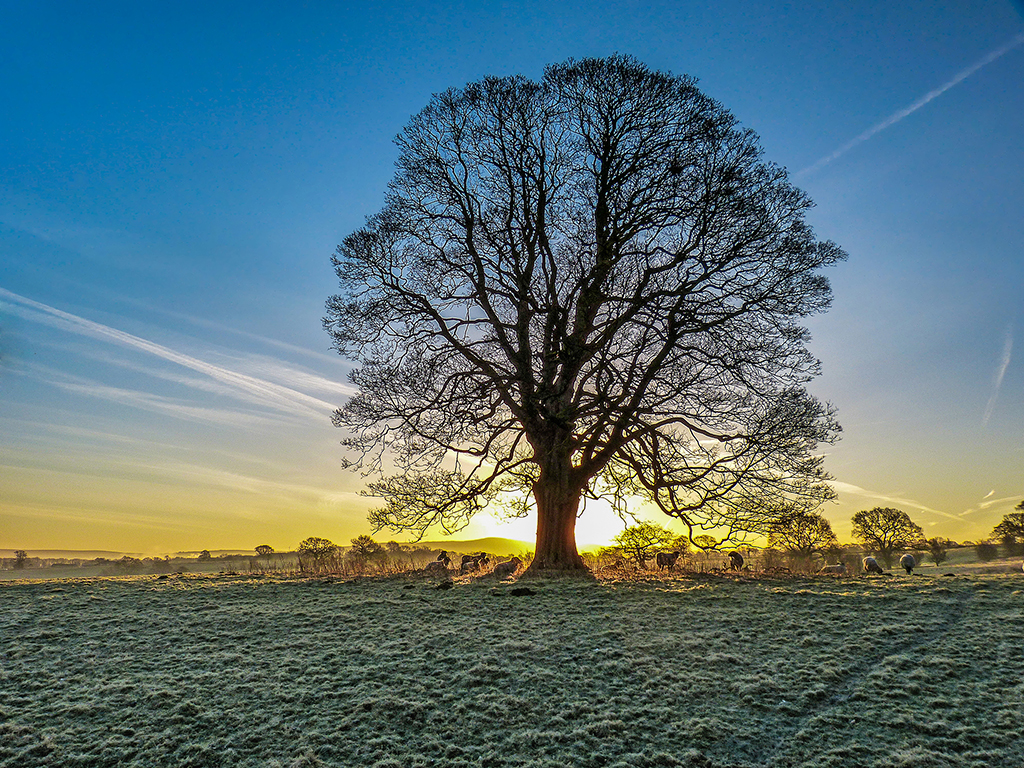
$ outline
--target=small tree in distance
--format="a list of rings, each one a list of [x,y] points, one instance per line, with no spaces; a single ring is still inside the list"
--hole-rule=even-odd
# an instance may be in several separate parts
[[[924,536],[923,529],[912,521],[907,513],[897,509],[876,507],[872,509],[858,512],[852,518],[852,528],[854,536],[861,541],[864,547],[882,558],[887,568],[891,568],[895,553],[923,544]]]
[[[1006,556],[1017,556],[1021,550],[1019,542],[1024,541],[1024,500],[1015,508],[1019,511],[1006,514],[1001,522],[993,528],[992,538],[1002,542]]]
[[[815,553],[823,553],[838,547],[838,541],[827,519],[816,513],[802,512],[785,517],[769,529],[768,547],[786,552],[809,565]]]
[[[676,549],[682,552],[687,551],[688,545],[686,538],[678,535],[660,525],[644,521],[627,527],[614,538],[613,542],[618,549],[639,568],[645,568],[647,560],[651,559],[658,551],[672,549]]]
[[[931,558],[937,566],[947,559],[947,551],[950,543],[948,539],[937,537],[927,539],[927,544]]]
[[[265,562],[265,567],[269,567],[271,558],[275,550],[269,545],[263,544],[265,545],[260,545],[255,548],[257,562],[261,557]]]
[[[309,537],[301,542],[298,547],[298,558],[300,571],[317,573],[328,570],[331,562],[338,554],[338,546],[326,539],[317,537]]]
[[[13,568],[17,570],[21,570],[26,568],[28,556],[26,550],[16,550],[14,553],[15,557],[14,561]]]
[[[385,547],[366,534],[351,539],[351,548],[348,554],[348,558],[352,560],[357,566],[362,566],[371,560],[376,559],[380,559],[385,553]]]

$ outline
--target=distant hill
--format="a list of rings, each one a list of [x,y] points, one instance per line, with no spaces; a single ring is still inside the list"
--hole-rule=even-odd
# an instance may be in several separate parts
[[[143,557],[143,553],[96,550],[62,550],[26,549],[28,557],[48,559],[79,559],[86,560],[98,558],[118,559],[127,554],[136,557]],[[0,549],[0,558],[14,558],[16,549]]]
[[[533,549],[534,543],[498,537],[489,537],[471,540],[437,540],[403,544],[409,548],[422,547],[438,550],[445,550],[464,554],[481,551],[496,555],[517,555]],[[28,557],[46,559],[91,560],[97,558],[116,560],[126,555],[134,557],[163,557],[165,553],[161,554],[99,550],[86,550],[26,549]],[[209,550],[212,557],[231,556],[251,556],[255,554],[252,548],[246,549],[229,549]],[[172,558],[197,558],[201,550],[187,550],[167,553]],[[0,558],[15,558],[15,549],[0,549]]]
[[[25,549],[27,555],[32,558],[51,559],[71,559],[89,560],[97,558],[104,558],[114,560],[119,559],[126,555],[139,558],[148,557],[162,557],[166,554],[172,557],[189,557],[194,558],[199,555],[200,550],[168,553],[110,551],[104,550],[68,550],[46,549]],[[212,556],[216,557],[224,555],[239,556],[254,556],[254,549],[236,549],[210,550]],[[0,558],[15,558],[15,549],[0,549]]]
[[[431,549],[441,549],[465,554],[482,551],[490,554],[507,556],[520,554],[527,551],[532,551],[534,547],[533,543],[498,537],[487,537],[473,540],[455,540],[425,541],[413,544],[405,544],[411,547],[425,547]]]
[[[254,548],[249,548],[245,549],[230,549],[208,550],[212,557],[231,556],[254,556],[255,552]],[[171,553],[169,557],[195,558],[204,550],[187,550]]]

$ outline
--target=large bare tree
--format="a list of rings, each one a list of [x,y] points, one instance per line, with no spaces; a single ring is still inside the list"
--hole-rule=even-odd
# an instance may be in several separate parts
[[[828,308],[831,288],[819,270],[845,257],[839,246],[817,240],[804,219],[812,202],[788,181],[786,170],[763,161],[757,137],[686,77],[653,71],[628,56],[550,65],[539,83],[520,77],[491,78],[434,96],[396,139],[400,152],[384,208],[341,243],[333,260],[342,290],[329,299],[324,323],[339,353],[362,364],[351,376],[359,391],[334,417],[348,432],[349,465],[379,477],[368,488],[385,503],[369,515],[375,527],[423,533],[432,527],[455,531],[486,505],[502,505],[509,514],[537,513],[537,539],[532,571],[586,570],[574,543],[582,499],[606,497],[625,515],[628,504],[643,498],[695,530],[717,528],[722,539],[765,530],[777,509],[798,499],[812,505],[833,495],[815,447],[839,433],[831,408],[810,396],[803,386],[819,370],[800,319]]]

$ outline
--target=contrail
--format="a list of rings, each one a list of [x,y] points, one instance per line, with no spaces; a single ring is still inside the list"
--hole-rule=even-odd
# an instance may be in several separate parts
[[[908,506],[916,508],[923,512],[939,515],[951,519],[960,519],[956,515],[927,507],[914,500],[869,490],[852,484],[839,481],[832,481],[831,484],[836,491],[870,498],[902,506]]]
[[[139,350],[206,375],[241,392],[257,397],[259,401],[303,415],[320,417],[331,412],[337,407],[327,402],[290,388],[230,370],[175,351],[156,343],[87,319],[63,311],[0,288],[0,298],[42,313],[49,319],[49,323],[78,334],[119,344]]]
[[[1001,357],[994,381],[994,388],[985,410],[982,422],[983,426],[987,425],[991,417],[994,410],[1005,374],[1011,360],[1013,341],[1012,326],[1006,330],[1003,348]]]
[[[815,171],[843,155],[851,149],[866,141],[887,128],[897,123],[927,104],[987,65],[1024,43],[1024,33],[1021,33],[999,48],[991,52],[974,64],[960,72],[944,84],[928,93],[907,107],[895,113],[842,146],[829,155],[820,159],[810,166],[797,172],[794,176],[801,176]]]

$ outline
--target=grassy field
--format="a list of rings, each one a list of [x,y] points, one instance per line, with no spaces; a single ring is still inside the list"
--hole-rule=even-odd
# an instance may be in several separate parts
[[[533,595],[512,596],[512,587],[481,579],[438,591],[432,583],[405,577],[347,581],[251,576],[181,576],[1,582],[0,600],[0,766],[323,766],[622,766],[816,766],[1018,766],[1024,763],[1024,574],[939,575],[937,570],[911,577],[764,579],[710,576],[599,583],[532,582]]]

